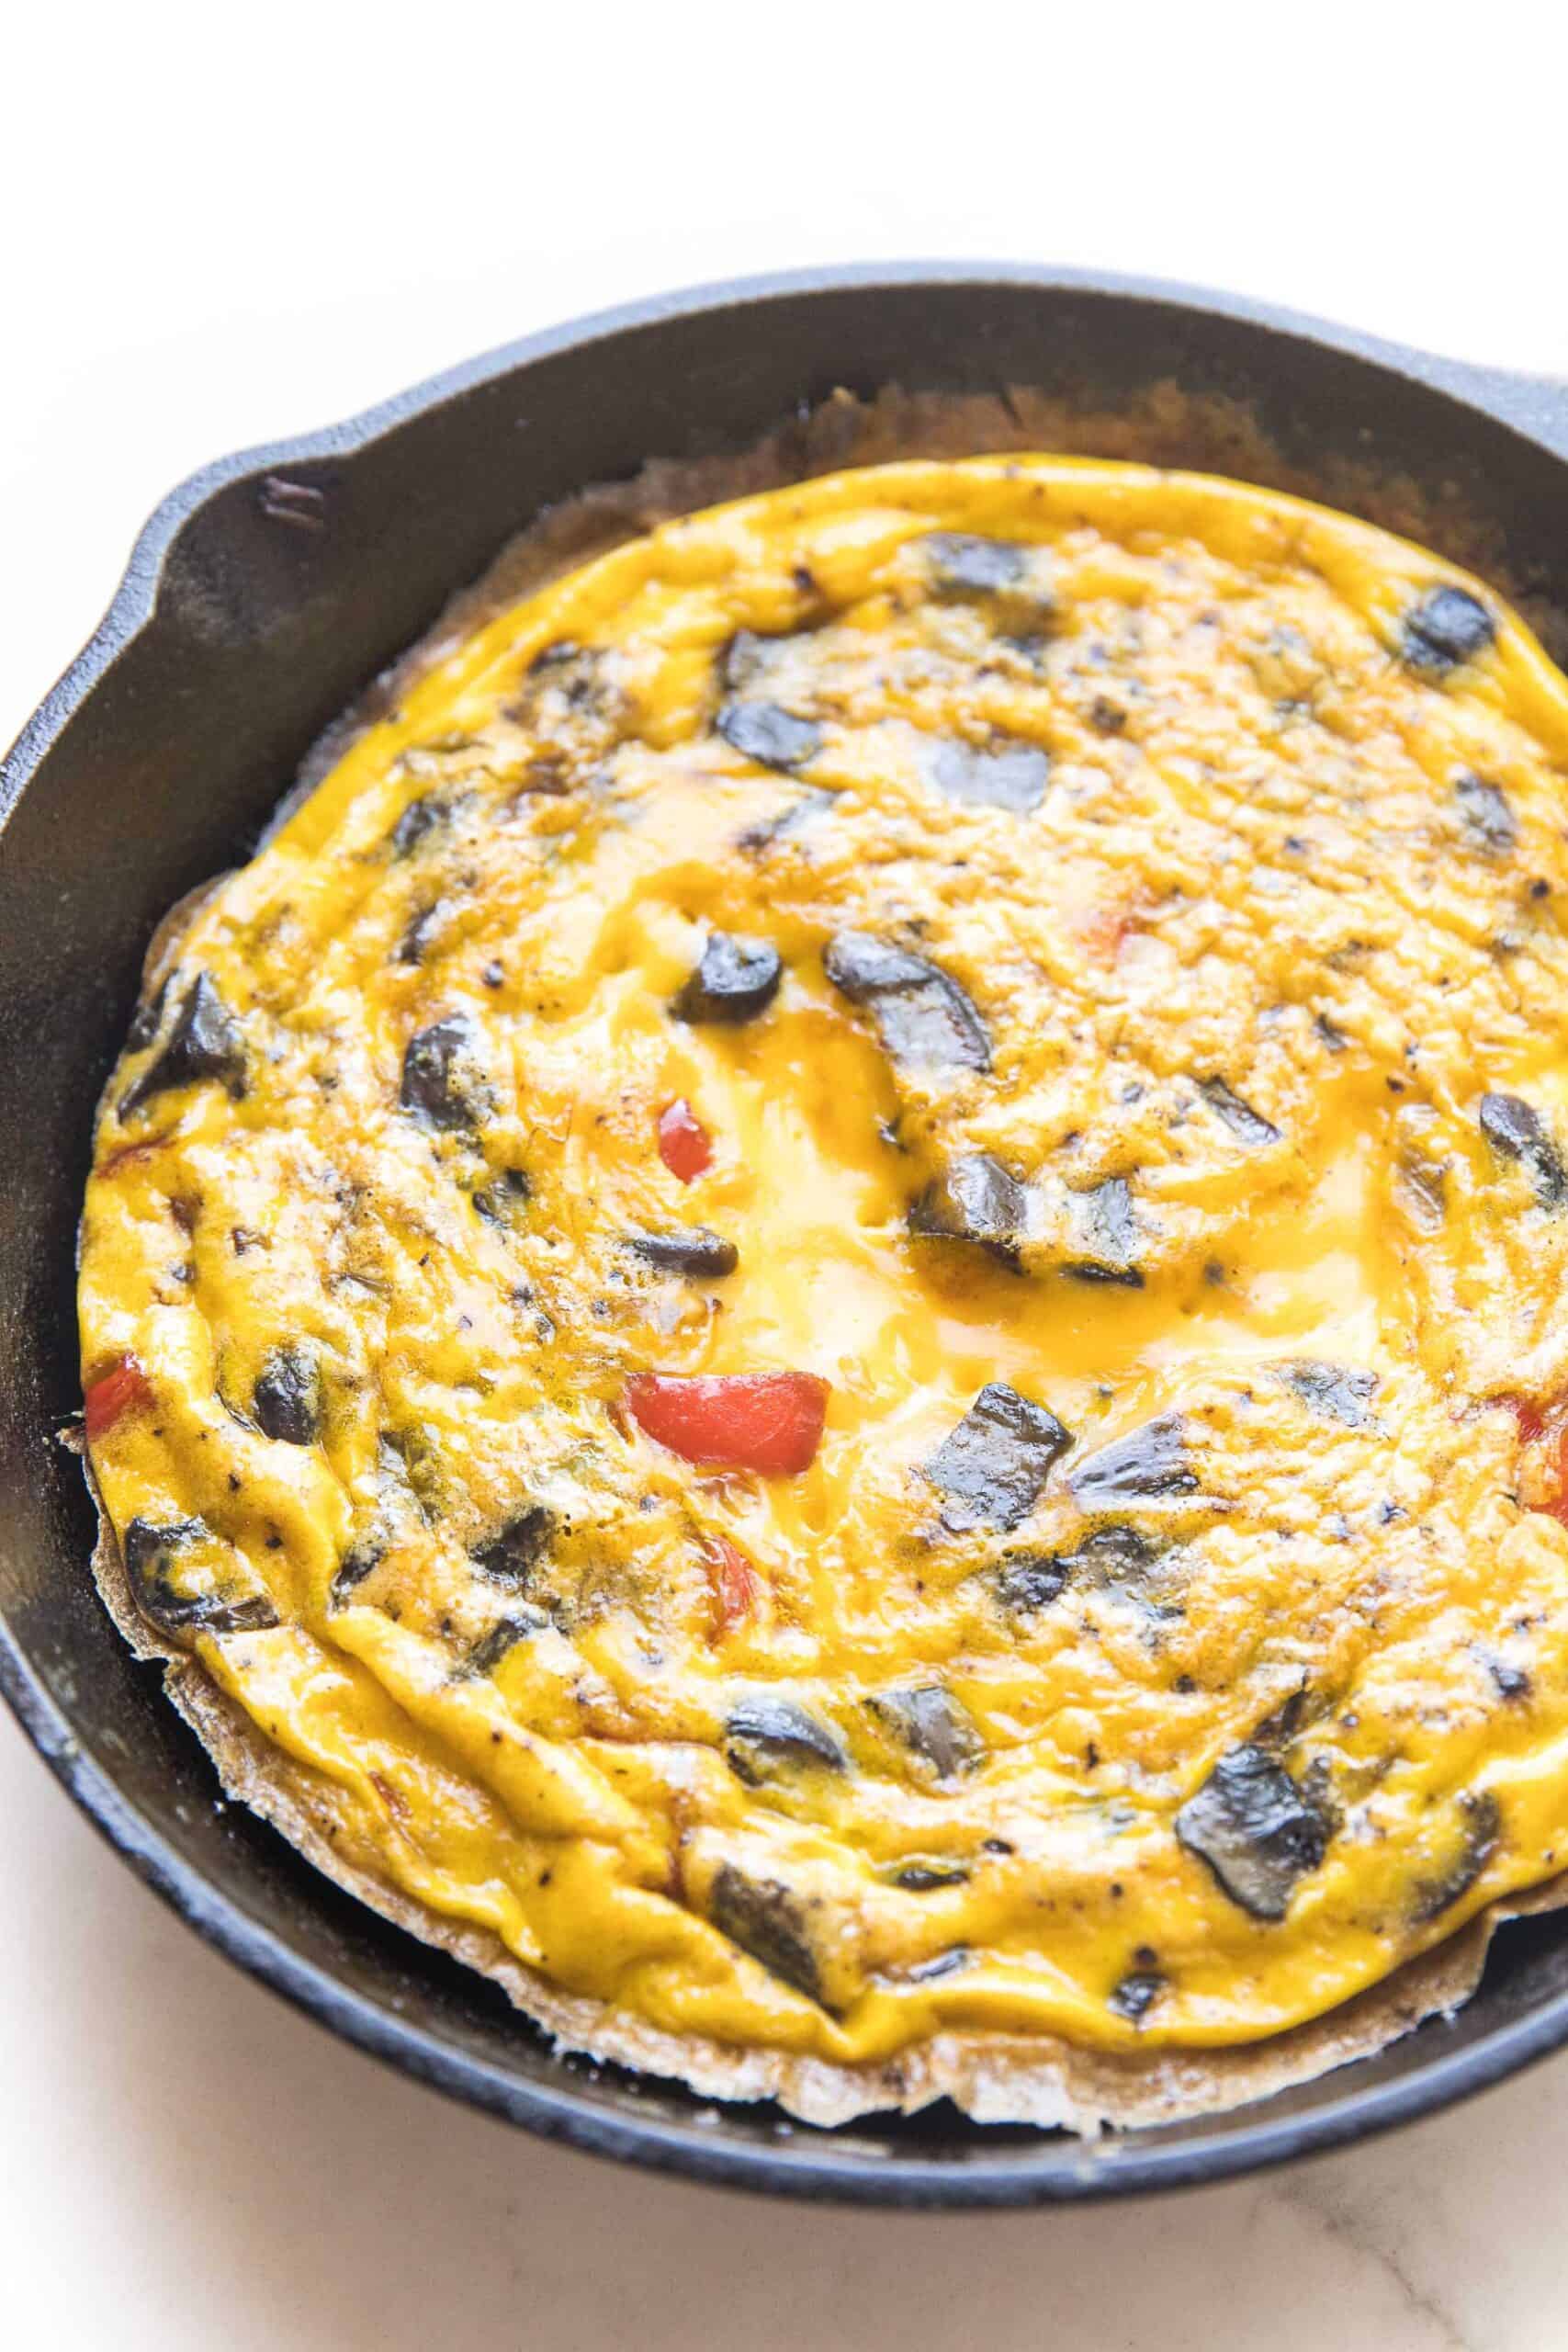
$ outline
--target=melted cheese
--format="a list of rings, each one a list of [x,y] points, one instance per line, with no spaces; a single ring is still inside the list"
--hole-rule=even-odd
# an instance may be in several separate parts
[[[134,1359],[147,1392],[91,1439],[106,1509],[212,1676],[333,1798],[345,1849],[442,1914],[484,1924],[554,1982],[674,2030],[863,2061],[948,2028],[1055,2031],[1092,2045],[1232,2043],[1313,2018],[1563,1860],[1568,1831],[1568,1534],[1556,1517],[1554,1400],[1568,1387],[1560,1134],[1568,1136],[1562,797],[1568,688],[1515,618],[1419,550],[1314,507],[1229,483],[1046,458],[896,466],[761,496],[667,526],[557,582],[445,651],[188,927],[159,1008],[107,1094],[83,1228],[84,1379]],[[634,1375],[783,1370],[831,1384],[822,1444],[798,1476],[703,1470],[652,1444],[624,1408]],[[924,958],[984,1024],[989,1067],[902,1060],[822,956],[848,931]],[[1023,1510],[952,1510],[932,1458],[992,1383],[1055,1415],[1072,1439]],[[683,1022],[671,1009],[715,931],[774,946],[783,983],[749,1022]],[[953,1169],[986,1161],[1013,1187],[1001,1242],[911,1230]],[[733,1274],[692,1280],[647,1264],[626,1237],[698,1224],[736,1245]],[[446,1124],[404,1076],[411,1042],[459,1016],[463,1102]],[[1485,604],[1486,640],[1452,661],[1420,636],[1421,599],[1446,583]],[[713,1136],[712,1165],[686,1187],[660,1159],[658,1117],[682,1097]],[[1074,1487],[1080,1465],[1156,1422],[1166,1476]],[[736,1734],[761,1698],[802,1709],[839,1762]],[[196,1073],[167,1048],[199,974],[229,1026]],[[305,1442],[265,1431],[280,1351],[310,1389]],[[729,1611],[715,1586],[719,1537],[755,1571],[751,1606]],[[956,1751],[908,1735],[908,1692],[937,1692]],[[1236,1824],[1238,1754],[1271,1816]],[[1243,1901],[1254,1848],[1275,1894]]]

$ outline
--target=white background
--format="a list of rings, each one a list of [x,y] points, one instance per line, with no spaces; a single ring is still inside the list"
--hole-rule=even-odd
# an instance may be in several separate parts
[[[1568,375],[1562,37],[1555,6],[1239,7],[487,7],[176,6],[32,6],[0,33],[0,733],[6,741],[97,620],[140,520],[175,478],[229,447],[317,425],[482,347],[611,300],[708,277],[832,259],[972,254],[1100,265],[1249,290],[1472,356]],[[746,2201],[592,2165],[447,2106],[335,2044],[208,1954],[96,1844],[6,1720],[0,1739],[0,2346],[242,2352],[565,2347],[1037,2347],[1057,2352],[1556,2352],[1568,2339],[1568,2059],[1396,2140],[1250,2185],[1140,2208],[1014,2218],[855,2216]]]

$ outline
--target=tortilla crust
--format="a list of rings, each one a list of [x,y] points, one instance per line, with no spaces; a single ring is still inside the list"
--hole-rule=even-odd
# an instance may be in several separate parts
[[[166,1693],[211,1758],[225,1794],[260,1815],[331,1882],[388,1920],[490,1979],[560,2049],[683,2083],[703,2097],[743,2103],[771,2098],[803,2121],[828,2128],[875,2112],[913,2113],[944,2097],[976,2121],[1079,2132],[1168,2124],[1257,2101],[1380,2051],[1432,2016],[1451,2018],[1476,1988],[1497,1926],[1568,1905],[1568,1871],[1489,1905],[1452,1936],[1326,2015],[1257,2042],[1221,2049],[1117,2053],[1081,2049],[1056,2036],[947,2031],[883,2064],[858,2067],[663,2032],[596,1999],[569,1995],[519,1962],[490,1930],[455,1921],[395,1887],[359,1838],[333,1782],[270,1744],[192,1655],[163,1641],[137,1608],[112,1525],[101,1505],[80,1431],[63,1441],[80,1454],[100,1527],[90,1566],[107,1611],[136,1657],[163,1663]],[[1338,461],[1313,473],[1287,462],[1242,404],[1163,383],[1114,413],[1022,388],[964,398],[887,389],[868,403],[842,391],[739,455],[648,464],[630,482],[594,486],[541,514],[313,746],[263,838],[265,842],[336,763],[355,736],[393,707],[416,678],[496,611],[634,537],[705,506],[852,466],[1043,447],[1225,473],[1340,505],[1489,574],[1522,610],[1556,659],[1568,652],[1568,616],[1510,584],[1494,526],[1472,514],[1452,484],[1431,495],[1415,481]],[[180,934],[220,876],[170,910],[149,948],[144,984],[151,989],[176,957]]]

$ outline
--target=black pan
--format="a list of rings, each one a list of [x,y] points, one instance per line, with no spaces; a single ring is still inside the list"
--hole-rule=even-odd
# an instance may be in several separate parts
[[[340,2033],[452,2094],[578,2146],[735,2186],[893,2205],[1025,2205],[1210,2180],[1365,2134],[1483,2086],[1568,2040],[1568,1913],[1502,1930],[1475,1999],[1371,2059],[1231,2115],[1081,2144],[1064,2136],[974,2127],[945,2105],[922,2117],[816,2132],[765,2107],[717,2109],[679,2088],[558,2056],[491,1987],[340,1895],[244,1810],[222,1805],[209,1760],[113,1631],[85,1570],[93,1530],[78,1466],[51,1439],[78,1403],[72,1253],[94,1103],[127,1024],[142,951],[157,917],[190,885],[244,856],[313,737],[544,503],[661,456],[737,447],[840,384],[869,396],[888,382],[960,391],[1038,384],[1101,413],[1123,410],[1161,379],[1248,404],[1278,451],[1277,476],[1357,503],[1356,486],[1406,477],[1445,513],[1470,511],[1518,588],[1568,613],[1568,389],[1427,356],[1245,302],[1027,267],[887,266],[742,283],[651,301],[535,337],[444,376],[344,426],[214,464],[174,492],[150,522],[103,627],[8,754],[0,781],[0,1132],[10,1137],[0,1238],[0,1682],[26,1728],[67,1789],[134,1868],[216,1946]]]

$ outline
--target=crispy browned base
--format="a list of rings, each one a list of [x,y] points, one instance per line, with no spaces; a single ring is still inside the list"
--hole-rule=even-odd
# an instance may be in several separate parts
[[[685,2082],[704,2096],[741,2101],[772,2098],[806,2121],[827,2127],[876,2110],[915,2111],[944,2095],[977,2120],[1094,2132],[1105,2126],[1147,2126],[1237,2107],[1375,2052],[1434,2014],[1451,2015],[1476,1987],[1495,1928],[1505,1919],[1568,1905],[1568,1874],[1490,1906],[1446,1941],[1326,2016],[1261,2041],[1222,2050],[1113,2053],[1080,2049],[1056,2037],[948,2032],[881,2065],[844,2067],[784,2052],[668,2034],[593,1999],[568,1995],[517,1961],[491,1931],[457,1922],[404,1894],[381,1873],[376,1850],[357,1840],[336,1786],[271,1744],[190,1655],[168,1648],[137,1611],[110,1523],[101,1511],[93,1570],[107,1608],[137,1656],[164,1661],[167,1694],[210,1753],[226,1792],[267,1820],[325,1875],[382,1916],[491,1978],[561,2047]],[[1235,403],[1188,396],[1172,384],[1112,416],[1024,390],[964,400],[887,391],[867,405],[841,394],[741,456],[649,466],[629,484],[594,487],[538,520],[310,752],[285,811],[316,786],[357,730],[391,707],[419,672],[490,613],[618,543],[682,513],[849,465],[1015,448],[1064,450],[1221,471],[1342,504],[1509,584],[1491,533],[1448,492],[1432,501],[1415,482],[1343,469],[1312,477],[1286,464]],[[205,888],[165,917],[149,951],[148,975],[154,984]],[[1525,601],[1529,618],[1554,650],[1568,645],[1564,616]]]

